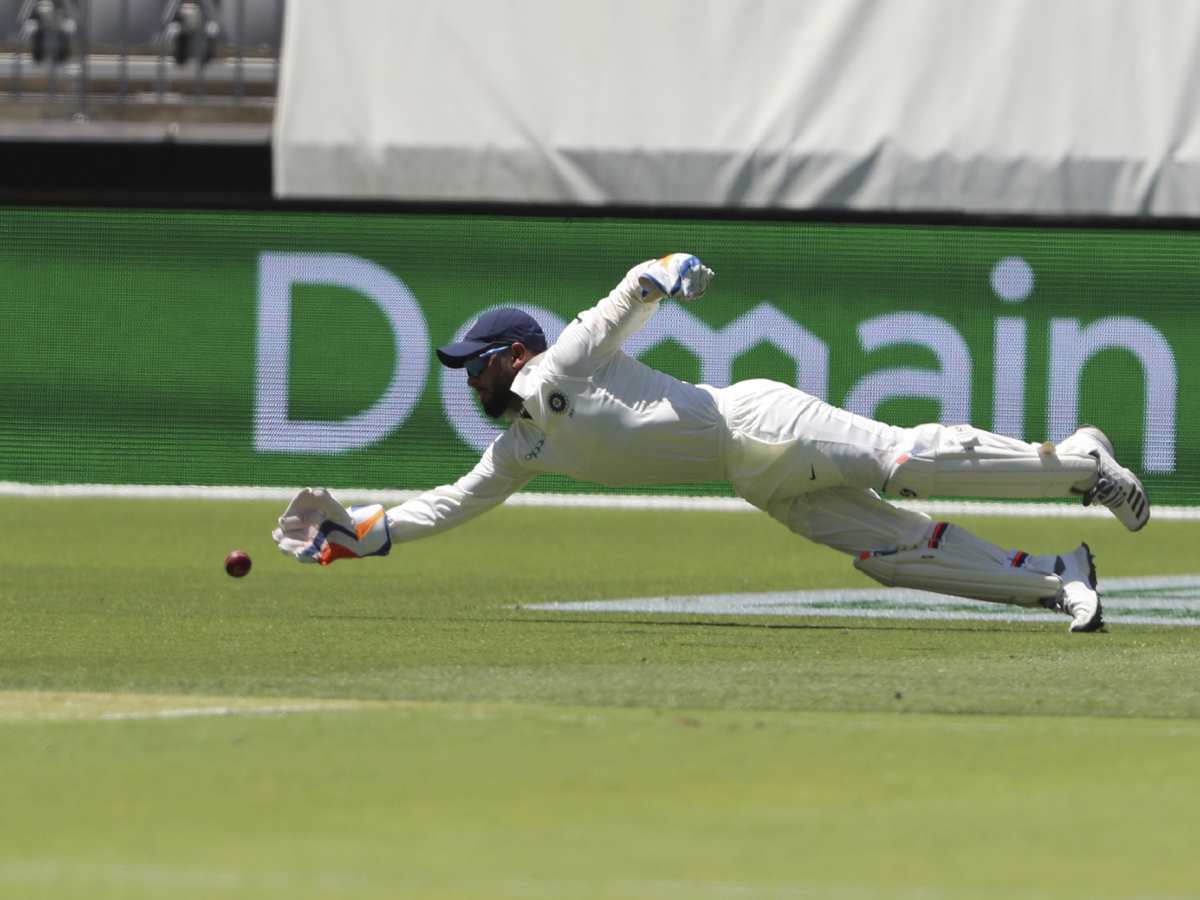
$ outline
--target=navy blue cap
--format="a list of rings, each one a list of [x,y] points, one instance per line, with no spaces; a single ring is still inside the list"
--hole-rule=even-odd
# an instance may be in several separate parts
[[[441,363],[447,367],[457,369],[463,367],[467,360],[492,347],[520,342],[536,355],[547,349],[547,341],[541,328],[535,319],[518,309],[504,308],[488,312],[475,321],[461,341],[437,349],[436,353]]]

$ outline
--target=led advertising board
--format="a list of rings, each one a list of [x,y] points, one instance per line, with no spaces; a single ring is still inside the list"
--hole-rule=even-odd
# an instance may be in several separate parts
[[[1200,267],[1200,232],[1183,231],[491,215],[5,208],[0,211],[0,480],[39,483],[257,485],[421,489],[457,479],[498,431],[467,390],[464,372],[441,369],[432,349],[457,338],[483,310],[518,306],[538,317],[549,337],[611,290],[634,263],[676,251],[695,252],[717,273],[709,293],[696,305],[667,304],[625,351],[680,378],[719,386],[752,376],[778,379],[855,411],[901,425],[965,422],[1032,441],[1059,440],[1084,421],[1103,427],[1157,503],[1200,503],[1200,331],[1193,297]],[[530,489],[585,491],[601,488],[544,476]],[[727,484],[653,489],[728,495]]]

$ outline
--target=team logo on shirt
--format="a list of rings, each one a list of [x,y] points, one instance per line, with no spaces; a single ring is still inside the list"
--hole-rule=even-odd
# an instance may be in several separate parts
[[[554,390],[549,395],[547,399],[547,404],[552,413],[561,414],[567,411],[569,406],[568,400],[565,394],[558,390]]]

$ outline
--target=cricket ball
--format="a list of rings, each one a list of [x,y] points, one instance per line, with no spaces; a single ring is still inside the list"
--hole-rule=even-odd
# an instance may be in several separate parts
[[[239,578],[244,576],[250,571],[252,564],[250,556],[245,551],[237,550],[228,554],[224,562],[225,570],[230,576]]]

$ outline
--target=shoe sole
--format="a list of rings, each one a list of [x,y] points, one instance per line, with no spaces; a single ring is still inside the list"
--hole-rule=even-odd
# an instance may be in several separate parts
[[[1088,622],[1080,626],[1072,625],[1069,630],[1072,633],[1093,633],[1099,631],[1106,630],[1103,620],[1102,609],[1102,602],[1097,594],[1097,604],[1095,614]],[[1084,541],[1081,545],[1087,555],[1088,565],[1088,577],[1092,590],[1097,590],[1097,579],[1094,558],[1089,546]]]
[[[1100,443],[1110,458],[1119,466],[1115,459],[1115,451],[1111,441],[1103,431],[1097,427],[1089,424],[1083,424],[1076,431],[1085,433]],[[1147,514],[1144,520],[1132,528],[1126,526],[1129,531],[1134,532],[1140,531],[1148,522],[1150,518],[1148,497],[1145,492],[1144,485],[1130,471],[1130,475],[1134,480],[1146,507]]]

